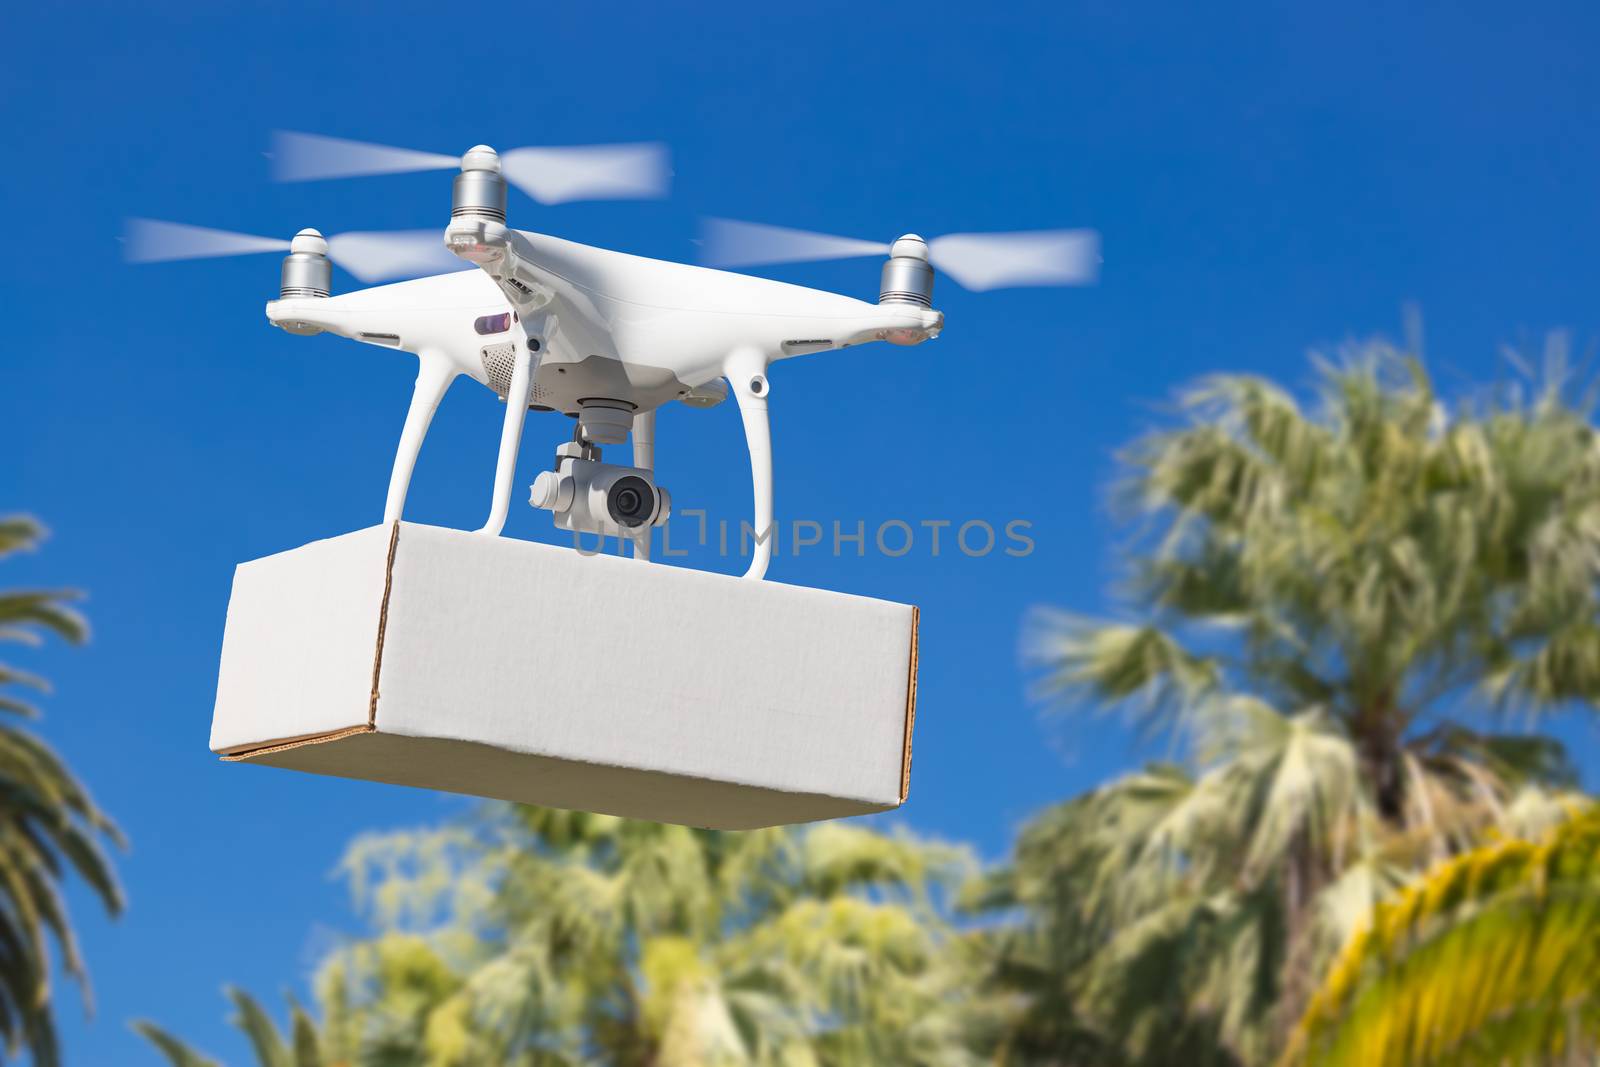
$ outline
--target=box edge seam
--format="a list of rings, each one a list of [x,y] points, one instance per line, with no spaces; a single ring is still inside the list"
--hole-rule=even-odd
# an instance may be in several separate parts
[[[899,802],[904,804],[909,794],[909,785],[912,757],[912,747],[918,679],[920,609],[913,605],[911,609],[911,627],[908,678]]]
[[[376,730],[377,709],[379,700],[382,659],[386,631],[387,617],[392,589],[394,565],[401,523],[397,518],[392,525],[391,535],[386,558],[384,590],[381,600],[376,635],[373,668],[367,722],[368,730]]]

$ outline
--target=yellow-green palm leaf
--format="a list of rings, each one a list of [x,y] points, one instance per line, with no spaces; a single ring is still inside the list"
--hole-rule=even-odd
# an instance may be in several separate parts
[[[1592,1064],[1600,1047],[1600,814],[1590,813],[1563,825],[1540,842],[1513,840],[1480,848],[1448,861],[1390,903],[1379,905],[1369,929],[1350,944],[1312,1001],[1286,1060],[1311,1067],[1421,1067],[1425,1065]]]

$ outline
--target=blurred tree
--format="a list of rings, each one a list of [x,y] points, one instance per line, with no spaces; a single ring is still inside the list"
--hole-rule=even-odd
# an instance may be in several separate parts
[[[86,790],[48,746],[28,733],[8,724],[0,726],[0,1032],[9,1055],[27,1049],[37,1067],[53,1067],[60,1059],[53,1022],[50,974],[51,937],[64,970],[81,984],[87,998],[87,978],[59,887],[69,871],[77,873],[112,914],[120,913],[123,899],[112,869],[100,846],[103,839],[121,844],[119,831],[91,800]],[[48,633],[79,644],[88,635],[85,621],[67,605],[79,595],[67,590],[0,591],[0,641],[37,646]],[[44,692],[48,685],[37,676],[0,664],[0,711],[32,719],[37,710],[15,694],[18,686]],[[0,557],[37,546],[44,530],[30,518],[0,518]]]
[[[972,966],[937,917],[933,895],[971,868],[960,850],[843,824],[738,833],[706,831],[549,809],[497,807],[471,825],[434,832],[367,837],[353,845],[345,866],[362,906],[371,910],[380,932],[334,951],[318,973],[321,1061],[286,1059],[254,1042],[263,1067],[304,1067],[305,1063],[448,1067],[609,1065],[647,1067],[840,1067],[885,1063],[955,1067],[983,1061],[968,1050],[995,1014],[971,991]],[[146,1028],[177,1067],[206,1063],[161,1032]]]
[[[1296,1032],[1284,1064],[1367,1067],[1421,1067],[1438,1064],[1593,1065],[1600,1056],[1600,848],[1600,815],[1591,813],[1559,827],[1539,842],[1511,840],[1484,846],[1442,864],[1392,902],[1379,905],[1373,923],[1342,952]]]
[[[1184,760],[1126,776],[1033,821],[1009,864],[972,888],[966,904],[977,909],[1026,908],[1028,921],[990,934],[998,985],[1032,998],[1007,1041],[1009,1063],[1267,1064],[1277,1056],[1323,970],[1380,900],[1419,870],[1481,842],[1488,831],[1533,832],[1565,817],[1571,773],[1555,742],[1491,730],[1514,715],[1600,698],[1600,442],[1581,407],[1567,402],[1560,381],[1528,398],[1511,389],[1491,401],[1449,413],[1419,363],[1379,342],[1320,367],[1320,407],[1307,414],[1286,391],[1257,377],[1215,376],[1181,396],[1186,425],[1144,436],[1123,455],[1132,538],[1126,554],[1130,621],[1098,621],[1042,610],[1031,619],[1024,645],[1048,699],[1126,708],[1145,731],[1172,737]]]

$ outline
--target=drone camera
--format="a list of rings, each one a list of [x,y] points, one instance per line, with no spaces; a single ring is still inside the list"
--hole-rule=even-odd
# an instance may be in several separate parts
[[[577,532],[631,537],[667,521],[671,510],[670,492],[654,483],[651,471],[642,468],[624,467],[558,453],[558,469],[541,472],[531,489],[530,502],[534,507],[552,511],[557,527]]]
[[[624,528],[634,528],[645,524],[650,518],[655,505],[652,487],[642,479],[632,475],[619,478],[606,492],[606,508],[613,521]]]
[[[881,276],[879,304],[910,304],[924,308],[931,308],[934,273],[929,261],[929,248],[922,238],[914,234],[908,234],[895,241],[890,248],[890,257],[884,265]]]

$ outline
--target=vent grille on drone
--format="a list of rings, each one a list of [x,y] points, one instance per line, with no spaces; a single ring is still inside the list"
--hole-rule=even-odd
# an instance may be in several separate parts
[[[513,342],[483,346],[481,353],[482,362],[490,387],[503,399],[508,397],[511,388],[515,362],[516,346]],[[547,391],[535,382],[530,389],[530,403],[546,399]]]

